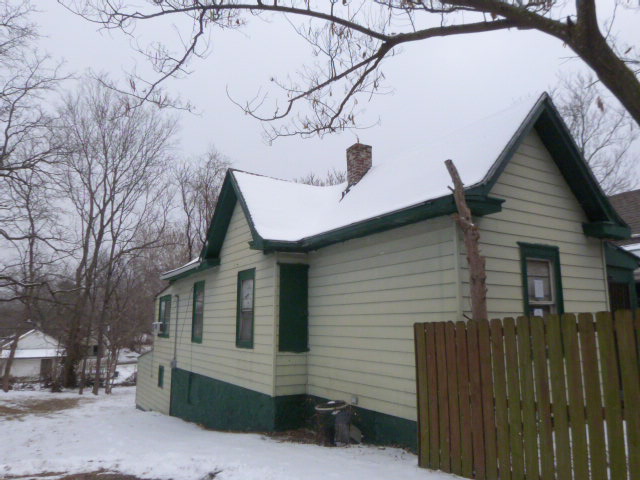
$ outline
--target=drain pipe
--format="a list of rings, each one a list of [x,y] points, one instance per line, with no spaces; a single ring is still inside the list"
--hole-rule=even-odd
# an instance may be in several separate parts
[[[179,309],[179,304],[180,296],[174,293],[174,297],[176,301],[176,317],[175,324],[174,347],[174,351],[173,358],[170,365],[172,369],[177,367],[177,353],[178,331]]]

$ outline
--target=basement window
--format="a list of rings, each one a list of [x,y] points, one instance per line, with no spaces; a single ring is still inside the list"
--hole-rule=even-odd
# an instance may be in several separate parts
[[[543,316],[551,314],[560,314],[564,312],[559,253],[559,249],[553,246],[519,243],[521,259],[524,313],[529,316]]]
[[[159,365],[158,370],[158,378],[157,385],[159,388],[163,388],[164,384],[164,367],[163,365]]]
[[[238,272],[237,293],[237,314],[236,337],[236,346],[240,348],[253,348],[254,316],[255,269]]]

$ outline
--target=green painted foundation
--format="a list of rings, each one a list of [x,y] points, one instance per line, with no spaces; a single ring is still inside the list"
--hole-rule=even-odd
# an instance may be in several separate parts
[[[316,422],[314,407],[317,403],[326,402],[327,399],[303,394],[274,397],[208,377],[174,367],[171,378],[171,399],[170,414],[188,421],[194,422],[213,429],[235,431],[279,431],[300,428],[306,426],[312,427]],[[408,448],[413,451],[417,451],[417,426],[416,422],[357,407],[352,407],[354,411],[353,423],[361,430],[364,442],[382,445],[390,445]]]

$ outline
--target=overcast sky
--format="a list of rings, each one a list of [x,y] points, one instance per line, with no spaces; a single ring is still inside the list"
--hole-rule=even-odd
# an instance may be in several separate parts
[[[402,53],[386,61],[383,70],[394,93],[377,97],[366,106],[366,120],[373,123],[380,119],[379,125],[367,130],[337,134],[319,139],[281,138],[269,146],[264,140],[260,123],[242,113],[227,97],[227,89],[239,100],[250,98],[274,76],[284,77],[288,73],[294,73],[308,55],[306,48],[285,22],[275,20],[269,24],[255,19],[241,32],[215,32],[208,57],[191,63],[192,75],[169,84],[170,90],[197,106],[198,116],[182,112],[179,153],[188,157],[204,152],[210,144],[231,159],[237,168],[282,178],[299,177],[311,171],[321,174],[332,168],[345,169],[345,149],[356,141],[356,133],[361,142],[372,145],[374,158],[386,159],[425,147],[430,139],[464,124],[506,107],[523,96],[535,95],[555,85],[560,71],[574,71],[585,68],[561,42],[533,31],[505,31],[429,40],[404,48]],[[139,61],[128,40],[119,32],[98,32],[96,26],[72,14],[54,2],[37,2],[41,12],[35,19],[44,35],[43,48],[56,58],[65,59],[67,71],[81,72],[87,69],[107,72],[115,79],[122,79],[129,68]],[[616,28],[625,40],[640,44],[639,15],[624,11],[617,19]],[[143,35],[161,40],[167,36],[167,25],[147,25]]]

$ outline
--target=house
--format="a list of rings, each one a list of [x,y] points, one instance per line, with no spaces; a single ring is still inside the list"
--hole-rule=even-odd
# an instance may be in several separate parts
[[[318,400],[345,400],[354,407],[365,442],[416,446],[416,397],[413,323],[463,319],[470,309],[467,266],[463,238],[451,214],[456,212],[444,159],[453,159],[465,183],[467,199],[481,230],[481,252],[486,256],[489,312],[492,317],[583,311],[602,311],[608,308],[606,239],[627,239],[629,228],[608,202],[581,156],[547,94],[485,118],[410,155],[373,162],[371,147],[357,143],[347,150],[348,184],[325,187],[309,186],[233,170],[228,171],[200,258],[163,275],[171,284],[157,299],[159,331],[152,350],[139,359],[137,404],[140,409],[158,411],[218,429],[269,431],[301,426]]]
[[[57,364],[62,358],[64,349],[60,346],[58,341],[54,338],[37,329],[31,329],[19,337],[14,358],[11,367],[11,376],[23,380],[34,381],[51,379]],[[11,341],[7,341],[0,345],[0,372],[4,372],[6,362],[10,355]]]
[[[631,238],[618,241],[608,247],[622,261],[629,263],[636,262],[636,268],[632,275],[628,268],[618,271],[611,265],[609,269],[609,286],[611,305],[613,310],[620,308],[637,308],[640,295],[640,270],[638,266],[636,256],[640,256],[640,189],[610,196],[609,200],[622,218],[631,227]]]

